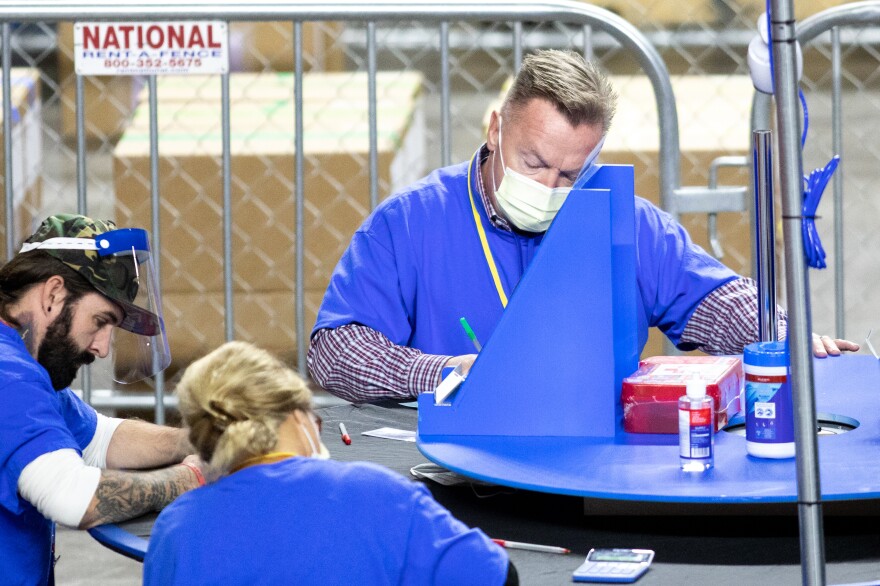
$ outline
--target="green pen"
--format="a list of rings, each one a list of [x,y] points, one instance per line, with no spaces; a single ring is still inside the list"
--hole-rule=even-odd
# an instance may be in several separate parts
[[[468,337],[469,337],[478,353],[482,351],[482,347],[477,338],[474,332],[468,323],[465,317],[460,318],[460,322],[466,333]]]

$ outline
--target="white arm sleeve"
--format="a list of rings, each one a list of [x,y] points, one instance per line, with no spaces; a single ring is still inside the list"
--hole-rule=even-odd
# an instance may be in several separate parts
[[[117,418],[110,418],[97,412],[97,423],[95,432],[91,441],[83,451],[82,458],[87,466],[92,466],[103,469],[106,468],[106,456],[113,434],[119,426],[124,420]]]
[[[22,497],[28,501],[45,517],[66,526],[77,527],[83,518],[100,482],[101,472],[99,468],[87,466],[74,449],[62,449],[41,455],[24,468],[18,480],[18,490]]]

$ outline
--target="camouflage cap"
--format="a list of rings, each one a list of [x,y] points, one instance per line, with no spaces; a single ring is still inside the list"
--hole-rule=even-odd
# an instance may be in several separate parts
[[[97,250],[83,249],[40,248],[42,251],[59,260],[80,274],[99,292],[122,307],[125,316],[119,327],[132,332],[150,336],[155,335],[159,328],[159,317],[134,303],[139,287],[136,268],[130,259],[122,259],[112,256],[100,256]],[[72,214],[57,214],[44,220],[36,232],[26,240],[25,244],[44,242],[52,238],[84,238],[93,239],[98,235],[117,229],[116,224],[109,220],[94,220],[85,216]]]

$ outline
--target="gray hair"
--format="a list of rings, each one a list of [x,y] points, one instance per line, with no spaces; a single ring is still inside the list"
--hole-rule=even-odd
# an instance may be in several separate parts
[[[616,108],[617,96],[606,76],[592,63],[588,62],[579,54],[573,51],[544,50],[526,56],[502,105],[502,114],[506,117],[514,117],[519,109],[533,99],[538,98],[550,101],[572,126],[601,124],[604,133],[609,130]]]

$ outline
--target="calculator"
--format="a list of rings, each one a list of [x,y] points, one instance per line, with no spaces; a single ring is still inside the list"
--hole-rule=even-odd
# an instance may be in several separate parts
[[[629,583],[634,582],[646,572],[654,557],[654,551],[645,549],[635,549],[616,548],[612,549],[591,549],[582,565],[573,572],[573,582]]]

